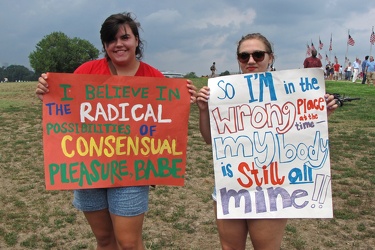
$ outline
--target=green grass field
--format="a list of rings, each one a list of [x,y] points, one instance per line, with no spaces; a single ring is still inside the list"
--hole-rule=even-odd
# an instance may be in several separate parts
[[[95,249],[95,240],[82,214],[71,205],[72,191],[46,191],[44,186],[41,103],[34,94],[36,82],[29,83],[0,83],[0,249]],[[334,219],[289,219],[281,249],[375,249],[375,87],[347,82],[336,82],[328,81],[326,84],[327,92],[340,94],[347,97],[360,97],[359,101],[345,102],[330,118],[329,124],[334,214]],[[211,192],[214,185],[211,150],[204,142],[200,135],[198,125],[198,108],[192,105],[189,125],[188,162],[185,187],[173,187],[157,186],[150,194],[150,209],[146,216],[144,227],[144,238],[147,249],[220,249],[212,206]],[[192,79],[198,88],[208,83],[206,78]]]

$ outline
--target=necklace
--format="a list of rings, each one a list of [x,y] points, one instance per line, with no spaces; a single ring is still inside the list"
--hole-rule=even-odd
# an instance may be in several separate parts
[[[108,63],[110,70],[112,75],[117,75],[117,71],[113,64],[111,60],[109,60]]]

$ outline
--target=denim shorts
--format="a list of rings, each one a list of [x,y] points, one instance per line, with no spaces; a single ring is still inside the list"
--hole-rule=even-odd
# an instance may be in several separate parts
[[[131,186],[129,187],[110,188],[92,189],[88,189],[74,190],[74,194],[73,205],[78,209],[84,212],[98,211],[109,208],[108,209],[110,213],[120,216],[135,216],[144,213],[148,210],[148,202],[149,186]]]

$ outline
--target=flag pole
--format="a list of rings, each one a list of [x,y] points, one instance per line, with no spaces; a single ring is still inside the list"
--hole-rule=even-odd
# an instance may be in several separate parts
[[[370,55],[369,53],[370,57],[372,53],[372,44],[370,41]],[[372,35],[374,31],[374,26],[372,26],[372,31],[371,35],[372,37]],[[370,37],[370,38],[371,38],[371,37]]]
[[[350,60],[346,60],[348,59],[347,56],[348,52],[348,48],[349,44],[348,46],[348,40],[347,41],[347,45],[345,57],[345,66],[347,66],[347,61],[348,61]],[[348,34],[347,38],[348,36],[347,40],[349,37],[350,33],[349,35],[349,28],[348,30]]]
[[[329,50],[329,55],[330,53],[329,57],[331,58],[331,50]],[[332,36],[332,32],[331,34],[330,43],[331,43]],[[332,44],[328,45],[331,46],[331,45]]]
[[[329,53],[331,57],[332,45],[332,34],[331,32],[330,42],[329,49]]]

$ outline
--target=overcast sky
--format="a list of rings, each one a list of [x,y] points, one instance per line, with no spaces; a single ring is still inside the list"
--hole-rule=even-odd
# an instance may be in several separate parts
[[[37,43],[52,32],[61,31],[71,38],[76,37],[87,40],[100,50],[102,50],[99,33],[102,22],[111,14],[128,11],[135,14],[142,27],[141,38],[146,42],[144,61],[161,70],[184,73],[195,72],[198,76],[210,74],[209,68],[214,60],[219,73],[224,71],[239,72],[235,56],[237,40],[247,33],[259,32],[265,35],[273,44],[276,57],[275,66],[277,70],[301,68],[306,54],[306,48],[312,41],[317,49],[319,45],[319,37],[324,45],[322,50],[318,50],[323,56],[322,62],[326,65],[325,54],[333,61],[334,55],[338,57],[339,63],[344,64],[345,54],[352,62],[357,55],[361,60],[370,53],[371,45],[369,41],[372,29],[375,24],[375,1],[329,0],[302,1],[298,0],[190,0],[183,1],[171,0],[0,0],[0,66],[23,65],[31,69],[28,57],[31,52],[35,50]],[[347,46],[348,30],[355,41],[355,46]],[[328,50],[332,33],[332,51]]]

